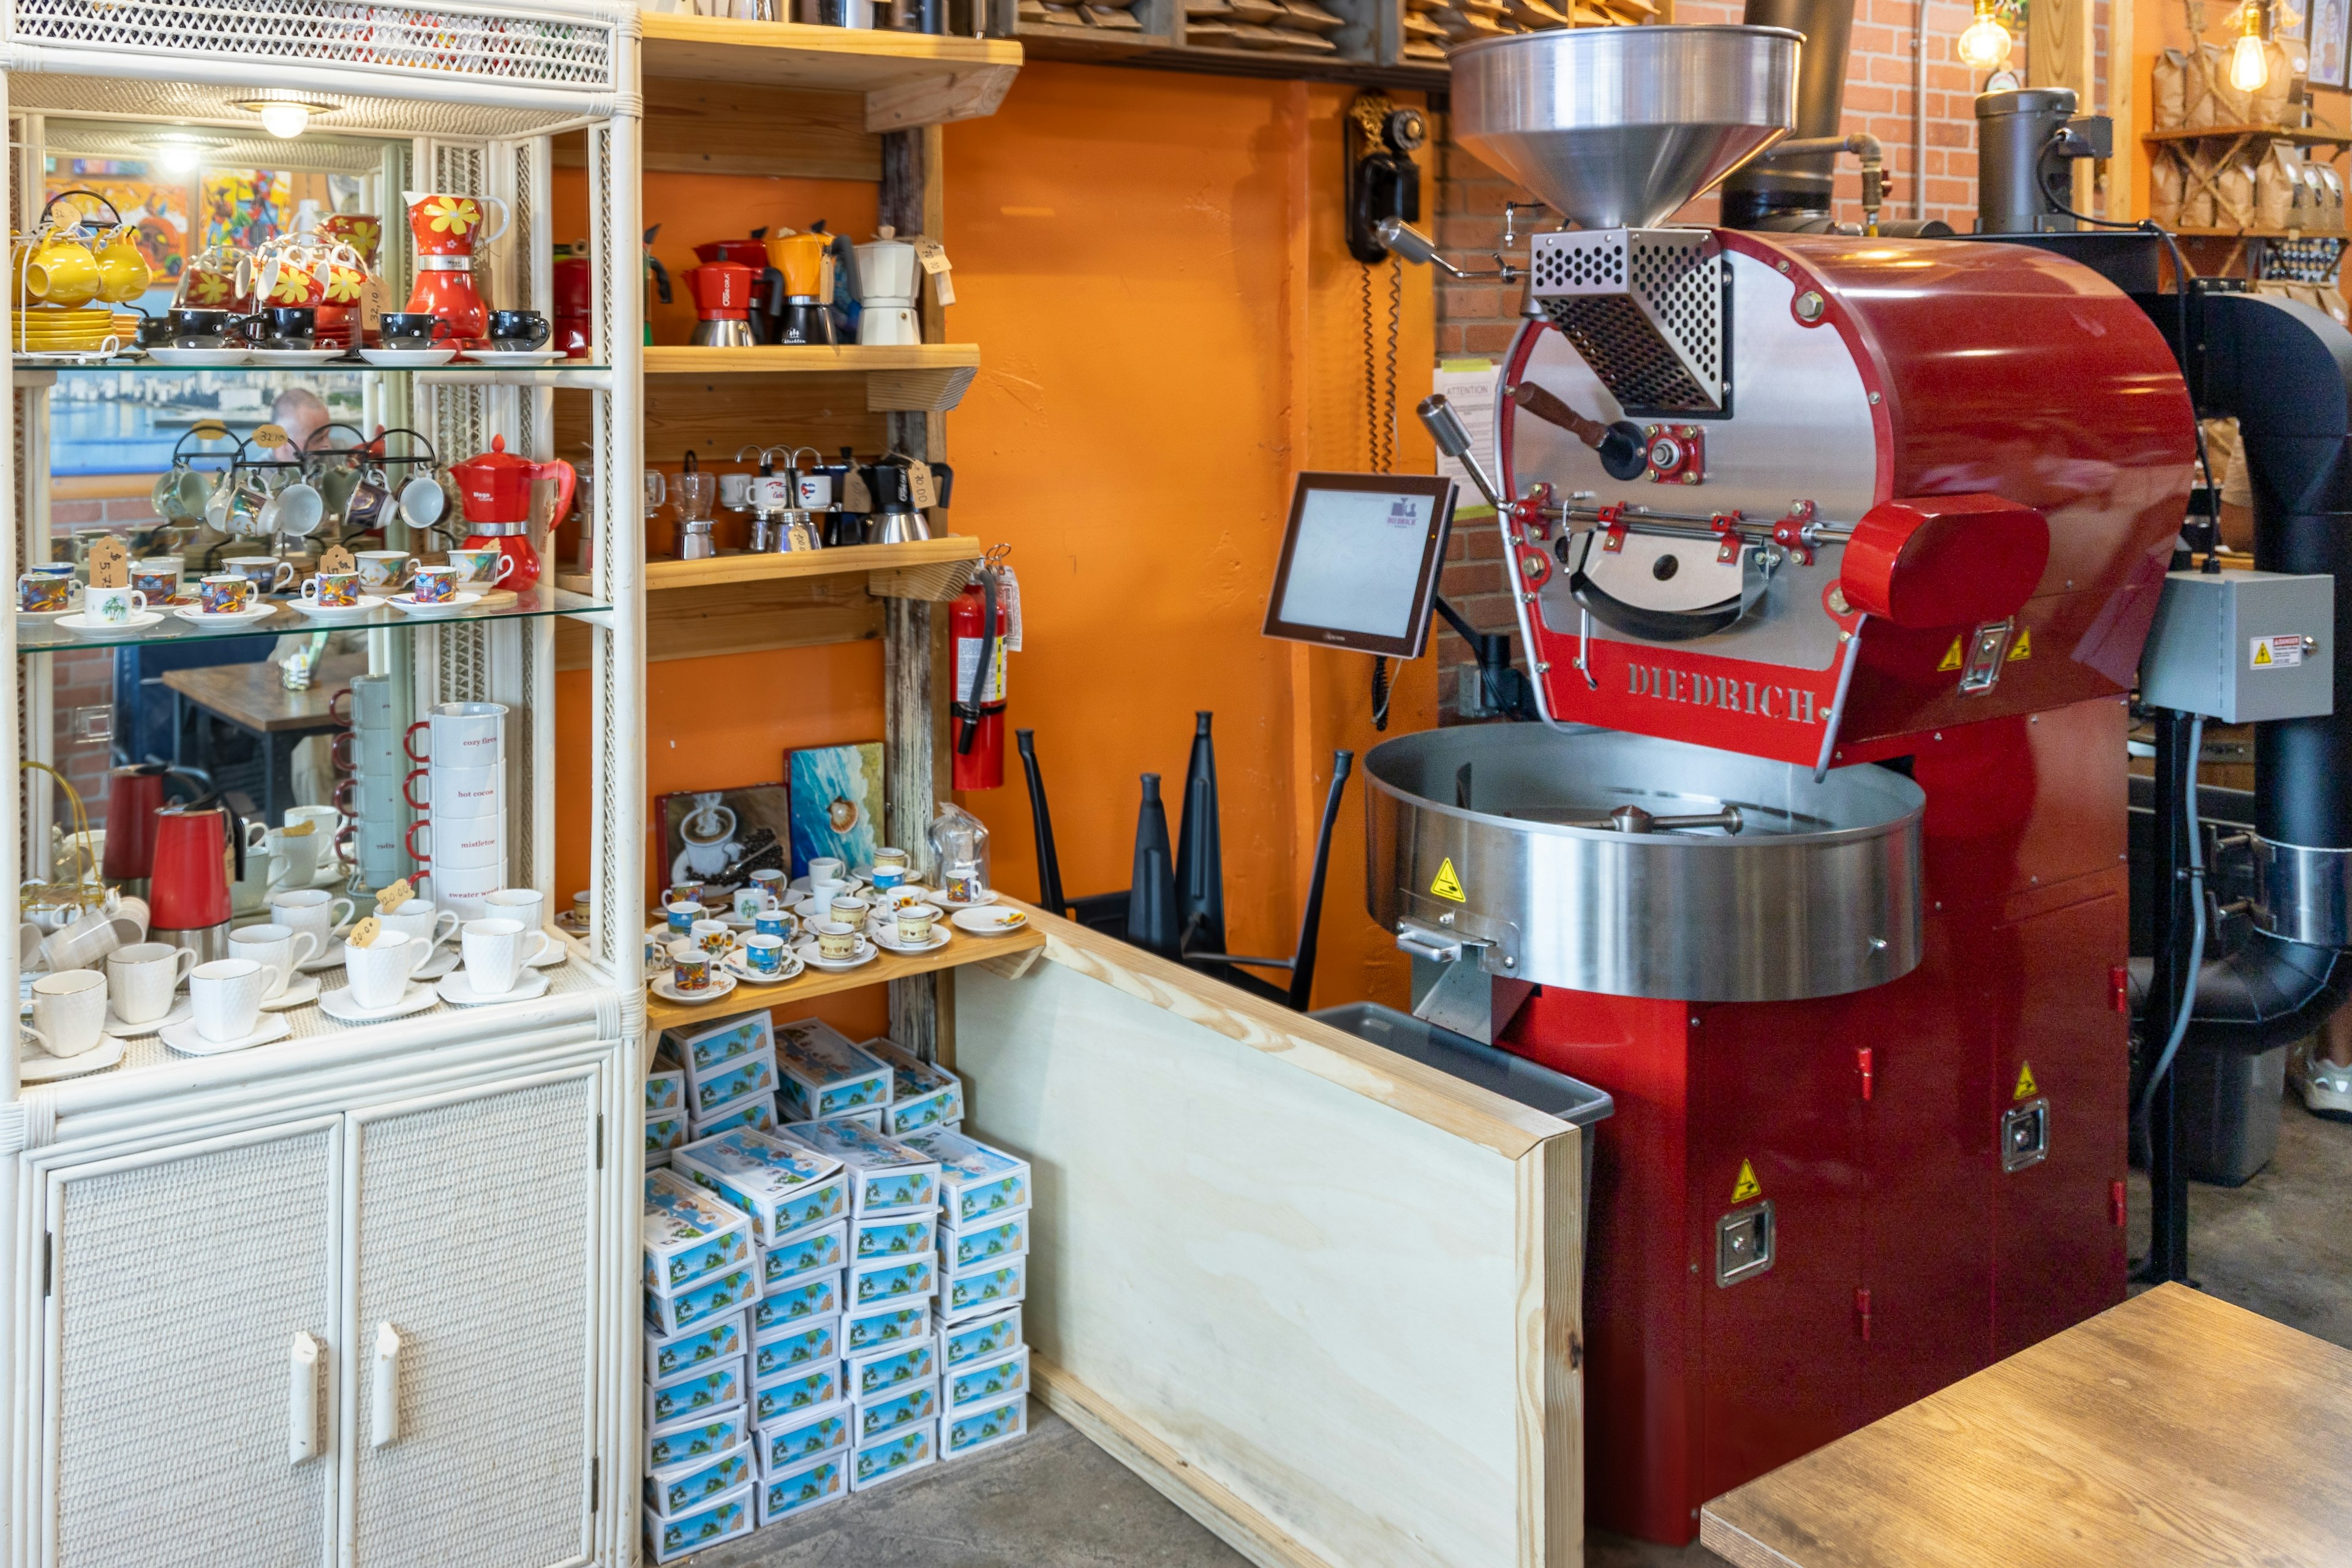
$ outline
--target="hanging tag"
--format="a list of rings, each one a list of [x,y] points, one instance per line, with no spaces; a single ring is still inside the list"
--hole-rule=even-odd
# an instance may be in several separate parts
[[[274,423],[267,423],[256,428],[251,438],[254,446],[271,449],[289,444],[289,433],[280,426]]]
[[[918,239],[913,242],[917,249],[919,263],[924,272],[930,276],[937,303],[942,308],[954,304],[955,297],[950,273],[951,264],[941,245],[935,240]]]
[[[908,466],[910,498],[914,506],[919,510],[927,511],[938,505],[935,481],[929,462],[919,459],[910,459]]]
[[[852,514],[866,515],[873,510],[871,493],[859,468],[854,466],[849,468],[843,488],[842,510]]]
[[[823,258],[821,270],[821,284],[818,303],[830,307],[835,300],[836,262],[833,252],[827,249]]]
[[[328,547],[320,555],[317,569],[321,572],[346,573],[356,570],[355,559],[352,552],[341,545]]]
[[[373,947],[383,928],[375,916],[370,915],[360,920],[352,927],[345,939],[348,945],[365,950]]]
[[[203,439],[224,439],[230,434],[226,424],[216,419],[200,419],[190,426],[190,434]]]
[[[89,582],[93,586],[102,588],[117,588],[129,586],[129,550],[121,539],[110,537],[93,542],[88,555]]]
[[[315,828],[315,823],[308,818],[286,825],[278,830],[282,838],[299,838],[311,836]]]
[[[1008,563],[996,567],[998,600],[1007,617],[1007,630],[1003,641],[1003,646],[1010,653],[1022,651],[1022,617],[1020,591],[1015,574]]]
[[[377,891],[375,898],[378,914],[387,914],[394,912],[415,897],[413,885],[405,877]]]

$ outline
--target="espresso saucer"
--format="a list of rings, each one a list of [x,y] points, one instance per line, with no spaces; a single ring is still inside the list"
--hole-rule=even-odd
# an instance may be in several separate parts
[[[100,635],[142,630],[160,623],[163,616],[155,611],[136,611],[121,622],[92,621],[84,615],[78,613],[68,614],[54,621],[59,627],[79,633]]]
[[[275,997],[267,999],[261,1005],[265,1012],[278,1012],[316,1002],[320,993],[320,982],[313,975],[299,975],[289,981],[283,991]]]
[[[331,941],[326,948],[311,958],[299,963],[296,968],[302,974],[315,974],[329,969],[341,966],[344,961],[344,945],[341,938]]]
[[[205,1056],[232,1053],[269,1043],[291,1034],[291,1023],[282,1013],[263,1013],[254,1031],[237,1038],[219,1043],[204,1037],[193,1020],[165,1026],[161,1032],[163,1044],[177,1055]]]
[[[306,349],[258,348],[248,351],[247,361],[255,365],[286,366],[304,366],[320,364],[344,357],[347,351],[340,347],[314,348]]]
[[[875,942],[861,934],[858,952],[848,960],[830,960],[823,957],[814,939],[795,946],[793,951],[806,965],[824,971],[836,973],[853,970],[876,960],[880,951]]]
[[[128,1023],[119,1018],[110,1005],[103,1026],[106,1034],[123,1039],[133,1039],[153,1036],[165,1026],[184,1023],[193,1017],[192,1002],[183,995],[176,999],[171,1010],[161,1018],[140,1024]]]
[[[326,992],[319,1000],[320,1010],[330,1017],[344,1023],[362,1024],[391,1019],[423,1011],[437,1005],[438,999],[431,988],[411,982],[398,1001],[386,1007],[371,1009],[361,1007],[352,998],[348,987]]]
[[[977,935],[991,936],[1009,934],[1028,926],[1028,917],[1024,912],[1009,907],[999,909],[983,906],[968,906],[958,910],[950,919],[956,928]]]
[[[446,941],[425,963],[414,972],[413,978],[421,981],[437,981],[451,973],[462,960],[457,942],[454,938]]]
[[[289,606],[311,618],[325,623],[351,621],[359,619],[373,614],[383,607],[385,602],[383,598],[362,595],[357,604],[346,606],[327,605],[297,595],[289,597],[285,602]]]
[[[383,368],[428,368],[446,364],[456,358],[457,351],[453,348],[392,349],[379,348],[361,348],[357,353],[368,364]]]
[[[107,1033],[94,1047],[79,1055],[61,1058],[41,1050],[27,1039],[20,1044],[19,1078],[24,1083],[37,1083],[77,1077],[113,1068],[121,1062],[125,1048],[124,1038]]]
[[[425,617],[455,615],[473,606],[484,596],[478,591],[462,591],[453,595],[448,600],[432,603],[418,602],[410,592],[393,595],[385,601],[404,614]]]
[[[783,956],[787,966],[772,975],[763,973],[742,963],[740,949],[733,952],[718,965],[718,972],[739,982],[758,986],[776,984],[793,979],[803,972],[804,966],[799,957],[788,948]]]
[[[880,927],[886,923],[878,918],[869,921],[866,929],[868,939],[886,951],[904,955],[914,955],[936,951],[947,945],[950,938],[948,921],[943,919],[934,921],[930,940],[919,945],[906,945],[897,940],[895,933],[886,936]],[[888,921],[888,925],[895,928],[895,921]]]
[[[535,970],[523,969],[519,972],[514,986],[504,993],[483,993],[475,988],[468,973],[459,968],[440,980],[434,989],[443,1001],[457,1005],[475,1005],[493,1003],[530,1000],[545,994],[551,983],[546,975]]]
[[[681,993],[676,989],[673,976],[666,973],[651,981],[648,987],[655,994],[671,1002],[692,1005],[718,1000],[731,993],[737,983],[733,975],[727,972],[723,963],[714,967],[709,986],[705,991],[695,993]]]
[[[525,961],[526,966],[531,969],[544,971],[562,965],[568,960],[568,949],[566,944],[551,938],[547,947],[537,955]]]
[[[233,626],[252,625],[276,613],[278,606],[275,603],[263,602],[244,612],[209,612],[197,607],[181,608],[173,612],[177,617],[200,626]]]
[[[227,348],[187,348],[155,346],[145,351],[150,360],[159,365],[189,368],[226,368],[247,364],[251,351],[244,347]]]
[[[466,361],[487,366],[507,368],[545,366],[565,358],[562,349],[544,348],[537,350],[502,351],[492,349],[475,349],[465,351]]]

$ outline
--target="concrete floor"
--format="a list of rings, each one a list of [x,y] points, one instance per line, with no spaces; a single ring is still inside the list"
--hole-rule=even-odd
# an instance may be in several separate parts
[[[1033,1403],[1031,1434],[995,1454],[924,1474],[687,1560],[697,1568],[1243,1568],[1246,1562],[1067,1425]],[[2352,1343],[2352,1125],[2313,1118],[2291,1094],[2284,1109],[2277,1153],[2265,1170],[2239,1190],[2191,1185],[2191,1268],[2200,1285],[2215,1295],[2340,1345]],[[1720,1560],[1698,1546],[1670,1548],[1596,1533],[1588,1543],[1588,1568],[1719,1568]],[[2147,1247],[2147,1182],[2136,1173],[2131,1192],[2131,1236],[2135,1257]]]

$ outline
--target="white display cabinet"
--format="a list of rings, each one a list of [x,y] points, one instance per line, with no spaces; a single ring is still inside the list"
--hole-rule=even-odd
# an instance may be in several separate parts
[[[642,1171],[642,531],[632,489],[600,486],[585,526],[594,533],[589,591],[558,592],[550,552],[541,593],[498,616],[393,626],[366,637],[368,669],[404,676],[413,710],[465,699],[506,704],[508,879],[569,904],[556,879],[555,623],[571,617],[589,629],[590,921],[540,997],[352,1027],[299,1005],[288,1039],[227,1056],[182,1058],[147,1037],[102,1074],[24,1086],[14,1032],[0,1057],[0,1192],[15,1223],[0,1268],[7,1319],[5,1557],[9,1564],[628,1564],[637,1556],[637,1188]],[[251,138],[255,116],[233,101],[279,91],[331,107],[316,128],[376,144],[387,293],[404,292],[409,253],[401,188],[500,197],[515,216],[488,261],[504,303],[551,310],[551,136],[585,129],[595,287],[591,363],[541,370],[369,374],[369,416],[423,429],[449,459],[489,447],[551,458],[557,394],[589,398],[595,472],[635,473],[641,466],[637,16],[633,7],[588,4],[418,7],[321,0],[241,0],[234,5],[23,0],[5,11],[11,217],[21,230],[37,216],[45,152],[105,156],[109,132],[175,125]],[[57,384],[83,371],[11,366],[16,441],[0,444],[0,490],[16,503],[0,581],[50,550],[49,405]],[[3,619],[19,678],[0,694],[11,761],[47,761],[55,740],[49,637]],[[47,876],[54,792],[46,776],[5,794],[0,864],[15,884]]]

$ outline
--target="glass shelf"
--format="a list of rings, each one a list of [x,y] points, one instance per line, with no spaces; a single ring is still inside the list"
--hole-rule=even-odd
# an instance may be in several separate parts
[[[18,654],[115,647],[152,643],[203,641],[263,636],[299,635],[307,632],[394,629],[598,613],[613,608],[589,596],[541,584],[528,591],[491,595],[496,603],[435,616],[410,616],[386,605],[355,617],[320,620],[287,606],[278,599],[273,615],[232,626],[204,626],[166,611],[155,625],[103,633],[73,631],[54,623],[16,616],[16,632]]]
[[[608,363],[559,359],[533,365],[488,363],[458,360],[436,365],[382,366],[357,360],[336,360],[306,364],[163,364],[145,360],[115,360],[88,363],[37,361],[19,357],[13,362],[17,372],[50,372],[71,375],[121,374],[163,375],[217,374],[295,376],[323,374],[367,374],[399,375],[457,373],[527,375],[553,372],[606,372],[612,368]]]

